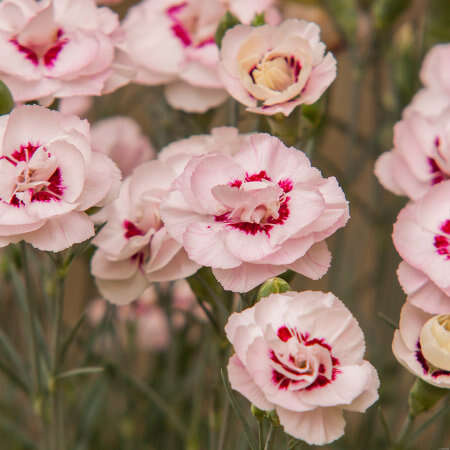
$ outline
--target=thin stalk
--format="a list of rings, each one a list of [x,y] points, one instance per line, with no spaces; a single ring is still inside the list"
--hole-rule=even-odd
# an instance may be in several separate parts
[[[39,366],[39,354],[36,334],[34,313],[35,315],[35,309],[30,298],[30,292],[33,290],[32,285],[32,279],[28,262],[27,254],[27,250],[25,242],[21,242],[20,245],[22,260],[23,270],[25,278],[25,291],[26,311],[28,326],[27,332],[28,338],[32,376],[33,395],[37,395],[40,389],[41,384],[41,380]]]
[[[55,296],[53,304],[53,311],[51,323],[51,376],[49,389],[50,393],[50,450],[64,450],[64,441],[63,432],[64,428],[63,421],[63,415],[61,395],[59,383],[56,379],[59,369],[59,358],[61,342],[62,321],[64,301],[64,278],[58,276]]]
[[[225,397],[224,402],[223,417],[220,431],[218,445],[217,450],[223,450],[225,442],[226,431],[228,426],[229,412],[230,407],[229,409],[230,404]]]
[[[397,441],[398,445],[399,449],[404,447],[413,428],[414,424],[415,416],[408,414],[408,415],[405,420],[401,431]]]
[[[265,443],[264,448],[264,450],[269,450],[270,448],[271,439],[273,434],[273,430],[274,428],[272,423],[271,422],[269,429]]]

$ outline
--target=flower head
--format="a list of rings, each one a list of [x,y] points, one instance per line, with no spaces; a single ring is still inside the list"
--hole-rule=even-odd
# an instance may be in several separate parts
[[[114,57],[114,45],[112,37],[119,25],[117,15],[107,8],[97,8],[95,0],[78,0],[74,2],[63,0],[54,0],[43,2],[30,2],[26,0],[5,0],[0,5],[0,75],[11,91],[15,100],[20,102],[39,100],[50,102],[55,97],[65,97],[77,95],[100,95],[107,80],[111,75],[111,67]]]
[[[310,104],[316,102],[336,76],[336,62],[331,53],[325,54],[325,46],[319,39],[320,29],[315,23],[292,19],[277,26],[266,25],[254,28],[250,26],[240,25],[233,28],[226,33],[222,43],[221,56],[221,69],[220,74],[226,89],[233,97],[248,107],[249,111],[269,115],[281,112],[287,116],[300,104]]]
[[[112,303],[125,304],[137,299],[152,281],[168,281],[189,276],[198,269],[198,265],[189,260],[181,245],[168,234],[160,216],[160,204],[167,194],[175,173],[161,161],[150,161],[139,166],[123,183],[117,200],[106,211],[106,224],[92,242],[99,247],[92,260],[91,269],[101,294]]]
[[[349,217],[347,201],[335,178],[324,179],[318,170],[311,167],[309,160],[303,153],[293,148],[287,148],[276,138],[263,134],[249,136],[240,143],[240,151],[232,156],[214,153],[192,158],[174,182],[171,193],[161,206],[162,217],[169,234],[185,248],[190,258],[199,264],[212,267],[214,274],[224,288],[237,292],[245,292],[271,277],[290,269],[314,279],[320,278],[328,269],[331,256],[323,240],[345,225]]]
[[[365,347],[363,334],[356,321],[343,303],[330,293],[306,291],[301,293],[293,292],[271,295],[262,299],[253,307],[231,315],[225,328],[226,333],[236,352],[229,360],[228,371],[231,386],[245,396],[257,407],[264,410],[276,410],[281,424],[287,433],[310,444],[322,445],[333,441],[342,435],[345,424],[342,411],[346,410],[364,412],[378,397],[377,391],[379,383],[376,371],[371,364],[363,360]]]
[[[438,315],[429,314],[407,302],[402,308],[400,318],[399,330],[395,331],[392,347],[393,352],[398,361],[409,371],[426,382],[442,388],[450,388],[450,346],[448,326],[449,309],[446,314]]]
[[[93,236],[94,232],[93,222],[84,211],[94,206],[101,206],[108,202],[117,193],[120,180],[120,171],[108,157],[91,150],[88,123],[73,116],[66,116],[61,113],[36,106],[21,106],[12,111],[9,115],[0,117],[0,247],[23,240],[42,250],[60,251]]]

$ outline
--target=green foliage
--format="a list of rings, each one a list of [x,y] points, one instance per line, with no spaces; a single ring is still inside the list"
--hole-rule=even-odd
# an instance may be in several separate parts
[[[227,31],[240,23],[239,19],[228,11],[227,11],[221,20],[216,30],[215,37],[215,41],[220,50],[223,38]]]
[[[0,115],[8,114],[13,108],[14,106],[14,99],[13,101],[12,95],[10,91],[4,82],[0,80]]]

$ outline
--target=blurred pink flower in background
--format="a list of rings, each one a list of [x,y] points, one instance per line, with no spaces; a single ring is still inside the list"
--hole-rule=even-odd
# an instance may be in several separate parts
[[[36,100],[49,104],[56,97],[92,95],[101,95],[108,78],[112,75],[111,67],[114,57],[113,34],[118,30],[119,24],[117,15],[108,8],[97,8],[95,0],[56,0],[39,2],[24,0],[5,0],[0,3],[0,76],[12,92],[15,101],[21,102]]]
[[[155,152],[148,138],[142,132],[138,123],[131,118],[124,116],[117,116],[101,120],[93,124],[91,128],[92,144],[93,149],[109,156],[118,166],[121,169],[123,176],[127,176],[140,164],[154,157]]]
[[[336,77],[336,61],[331,53],[325,54],[325,45],[320,40],[320,28],[314,23],[301,20],[290,19],[277,26],[266,25],[258,27],[239,25],[226,32],[220,54],[220,76],[229,94],[245,105],[249,111],[267,115],[282,113],[287,116],[300,104],[310,104],[316,102]]]
[[[133,304],[117,307],[117,334],[125,346],[131,337],[129,332],[131,327],[136,344],[140,350],[149,351],[155,351],[164,350],[168,346],[170,338],[168,320],[166,315],[162,308],[157,304],[157,298],[156,293],[153,287],[148,287],[142,294]],[[93,326],[98,326],[104,317],[106,312],[107,302],[103,299],[97,299],[92,301],[88,309],[88,318]],[[113,346],[112,342],[106,341],[108,347]]]
[[[200,267],[195,263],[190,261],[181,245],[170,236],[160,218],[160,203],[166,197],[175,174],[171,168],[159,161],[151,161],[141,165],[123,182],[118,199],[103,212],[107,222],[92,242],[99,248],[92,258],[91,269],[100,292],[106,299],[117,304],[125,304],[137,299],[152,281],[167,281],[184,278],[194,273]]]
[[[41,250],[60,251],[94,236],[94,223],[84,211],[94,206],[102,206],[112,200],[117,194],[120,182],[120,172],[111,159],[101,153],[93,152],[90,145],[89,125],[86,121],[38,106],[22,106],[15,109],[8,115],[0,116],[0,247],[23,240]]]
[[[431,89],[442,91],[443,95],[450,96],[450,43],[439,44],[430,49],[424,59],[420,73],[421,80],[425,86]]]
[[[365,350],[364,336],[356,320],[340,300],[330,293],[306,291],[301,293],[293,292],[274,294],[260,300],[255,306],[231,315],[225,328],[226,333],[236,352],[229,360],[228,373],[231,386],[245,396],[258,408],[267,411],[275,409],[285,432],[310,444],[321,445],[331,442],[343,435],[345,425],[343,410],[363,412],[378,399],[379,381],[375,368],[363,358]]]
[[[71,97],[67,97],[60,99],[58,109],[62,114],[76,115],[80,117],[85,117],[87,113],[92,106],[93,102],[93,98],[90,96],[73,96]]]
[[[254,0],[250,1],[234,0],[220,0],[223,5],[244,24],[250,24],[256,15],[264,13],[266,23],[273,25],[277,25],[281,20],[281,16],[276,6],[276,0]]]
[[[450,181],[445,181],[431,188],[426,195],[416,202],[411,202],[401,210],[394,226],[393,237],[395,248],[407,264],[417,271],[424,273],[422,277],[418,276],[416,272],[407,274],[401,272],[402,284],[406,284],[408,291],[412,288],[407,286],[411,283],[428,283],[427,278],[432,283],[426,285],[430,288],[439,288],[445,296],[450,296]],[[446,300],[439,300],[433,295],[429,302],[437,301],[441,302]],[[424,304],[427,300],[421,299],[419,304]]]
[[[444,314],[437,316],[426,312],[416,307],[407,301],[401,311],[399,329],[395,331],[392,347],[393,352],[398,361],[408,370],[416,376],[431,384],[443,388],[450,388],[450,360],[449,356],[450,336],[450,309]]]
[[[212,267],[215,276],[225,289],[240,292],[248,291],[264,281],[289,269],[316,280],[327,272],[332,257],[323,240],[345,225],[349,217],[348,205],[343,192],[334,177],[324,179],[318,170],[311,167],[309,159],[297,149],[285,147],[279,139],[265,134],[250,135],[240,146],[240,152],[232,156],[214,153],[192,158],[186,166],[182,174],[174,181],[172,190],[161,206],[161,215],[169,234],[185,248],[190,258],[201,265]]]

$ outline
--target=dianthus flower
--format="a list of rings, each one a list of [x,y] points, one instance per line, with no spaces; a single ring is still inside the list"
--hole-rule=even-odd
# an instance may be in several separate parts
[[[248,291],[270,277],[289,269],[314,279],[321,278],[328,269],[331,257],[324,240],[347,222],[349,215],[347,201],[335,178],[323,178],[318,170],[312,167],[307,157],[300,150],[285,147],[279,139],[265,134],[255,134],[242,141],[237,154],[231,155],[212,153],[192,158],[174,182],[170,194],[161,206],[161,215],[169,234],[185,248],[190,258],[201,265],[212,267],[214,274],[224,288],[236,292]]]
[[[365,347],[363,334],[356,320],[340,300],[330,293],[306,291],[271,295],[262,299],[256,305],[241,312],[232,314],[225,328],[226,333],[236,352],[229,360],[228,373],[231,386],[245,396],[258,408],[266,411],[275,410],[286,433],[315,445],[324,445],[340,437],[344,432],[343,410],[363,412],[378,399],[379,381],[375,368],[363,358]]]
[[[0,117],[0,247],[23,240],[39,249],[50,251],[60,251],[94,236],[94,224],[85,211],[94,206],[101,206],[114,198],[118,191],[120,180],[120,171],[107,155],[91,151],[89,125],[86,121],[38,106],[21,106],[12,111],[11,114]]]

